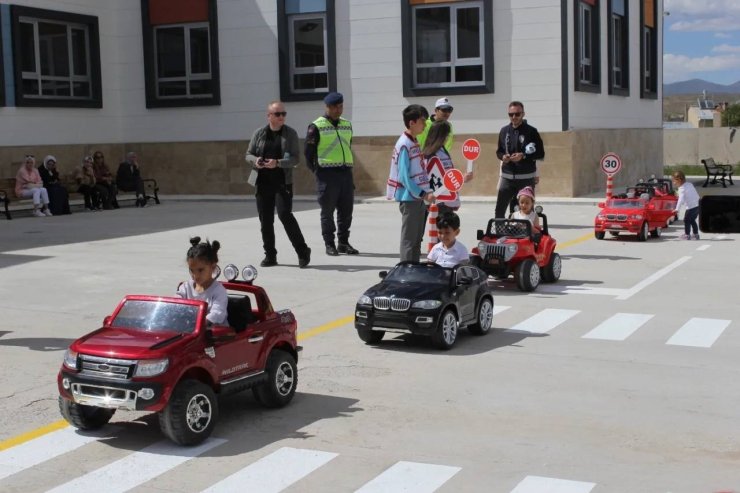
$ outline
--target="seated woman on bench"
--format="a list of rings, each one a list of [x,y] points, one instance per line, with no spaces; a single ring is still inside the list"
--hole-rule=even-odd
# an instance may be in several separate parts
[[[18,198],[23,199],[32,198],[34,207],[33,215],[39,217],[48,216],[52,216],[49,206],[49,196],[46,188],[44,188],[42,179],[38,171],[35,166],[35,158],[31,155],[25,155],[24,163],[18,171],[16,176],[15,193]]]

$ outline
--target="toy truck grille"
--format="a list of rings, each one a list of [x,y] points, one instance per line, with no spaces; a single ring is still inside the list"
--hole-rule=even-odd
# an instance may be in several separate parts
[[[482,258],[490,257],[503,258],[505,257],[506,249],[506,245],[502,244],[495,244],[489,243],[479,247],[479,253]]]
[[[409,299],[397,298],[381,297],[377,297],[373,300],[373,304],[376,309],[381,310],[406,311],[410,308],[411,302]]]
[[[627,215],[625,214],[607,214],[606,216],[608,221],[626,221],[627,219]]]
[[[126,380],[132,377],[136,361],[105,358],[81,354],[80,356],[81,374],[94,377],[121,380]]]

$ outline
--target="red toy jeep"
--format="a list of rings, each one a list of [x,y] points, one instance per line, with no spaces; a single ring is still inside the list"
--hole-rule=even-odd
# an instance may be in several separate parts
[[[536,210],[540,218],[542,229],[540,234],[533,233],[532,225],[528,220],[508,219],[490,219],[485,232],[481,230],[477,230],[478,245],[471,250],[471,263],[496,278],[507,278],[512,272],[521,291],[534,291],[541,281],[556,282],[561,275],[562,263],[559,254],[555,252],[556,240],[549,235],[547,218],[542,212],[541,206],[537,206]]]
[[[217,394],[226,394],[251,388],[257,400],[267,407],[281,407],[292,401],[297,385],[297,360],[300,349],[296,340],[297,323],[291,310],[275,311],[264,289],[251,283],[257,272],[252,266],[243,270],[244,281],[237,281],[238,269],[230,264],[224,270],[227,280],[222,283],[228,292],[228,326],[211,326],[206,322],[207,304],[201,301],[169,297],[127,295],[104,321],[103,327],[80,338],[69,346],[58,376],[59,406],[62,416],[75,427],[85,430],[100,428],[110,420],[116,409],[158,412],[162,432],[175,443],[194,446],[206,439],[214,429],[218,416]]]
[[[594,232],[597,239],[604,239],[606,231],[615,237],[622,233],[636,234],[639,242],[647,240],[648,235],[657,238],[661,236],[663,228],[667,227],[675,218],[674,212],[677,202],[677,198],[673,193],[672,185],[668,179],[652,179],[647,182],[640,182],[634,187],[628,187],[625,193],[614,197],[607,201],[598,204],[602,211],[596,216],[594,224]]]

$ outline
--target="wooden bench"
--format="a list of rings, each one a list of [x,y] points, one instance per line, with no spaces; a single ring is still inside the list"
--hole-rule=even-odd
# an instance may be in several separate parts
[[[8,178],[4,179],[0,179],[0,204],[3,208],[3,211],[8,221],[12,219],[12,212],[27,210],[29,211],[33,210],[33,203],[32,199],[18,199],[15,195],[15,178]],[[63,177],[62,182],[68,191],[70,207],[84,207],[84,196],[76,191],[78,187],[73,178],[69,177]],[[160,200],[158,196],[159,187],[155,179],[144,179],[145,193],[147,200],[154,200],[155,204],[160,204]],[[119,204],[131,202],[135,204],[136,198],[135,192],[119,192],[116,197]]]
[[[714,159],[710,157],[711,158],[702,159],[701,161],[705,168],[707,175],[706,182],[701,186],[705,187],[709,184],[716,184],[719,180],[724,188],[726,188],[725,179],[727,178],[732,186],[733,185],[732,176],[734,169],[732,165],[726,164],[719,164],[715,163]],[[710,183],[710,177],[712,180]]]

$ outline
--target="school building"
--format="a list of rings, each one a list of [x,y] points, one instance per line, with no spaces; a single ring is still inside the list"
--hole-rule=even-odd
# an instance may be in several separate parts
[[[25,154],[55,154],[62,172],[72,172],[85,155],[101,149],[113,171],[128,149],[139,153],[145,175],[159,179],[163,193],[250,194],[244,157],[247,140],[256,127],[266,124],[265,107],[270,100],[283,99],[288,109],[287,123],[304,136],[307,125],[323,113],[323,96],[334,89],[345,94],[344,116],[353,122],[357,194],[383,195],[393,143],[402,131],[401,109],[414,102],[433,109],[435,99],[447,95],[455,109],[452,115],[456,144],[453,158],[459,168],[466,168],[459,146],[465,138],[474,137],[482,143],[481,157],[475,163],[476,178],[464,187],[463,194],[494,195],[499,168],[495,153],[498,130],[508,122],[507,105],[510,100],[522,100],[529,123],[538,128],[545,142],[546,158],[540,165],[540,194],[574,196],[603,189],[606,183],[598,161],[608,150],[620,154],[624,164],[615,185],[627,184],[649,174],[662,172],[662,0],[0,0],[0,177],[13,177]],[[295,176],[297,194],[313,194],[313,178],[303,165]]]

